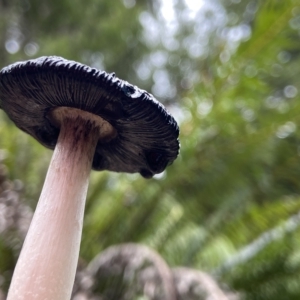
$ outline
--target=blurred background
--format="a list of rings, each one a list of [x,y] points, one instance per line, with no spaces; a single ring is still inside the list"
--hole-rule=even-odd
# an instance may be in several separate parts
[[[114,1],[102,0],[0,0],[0,68],[19,60],[25,60],[45,55],[58,55],[110,72],[115,72],[118,77],[149,91],[168,108],[180,125],[181,152],[177,160],[164,172],[147,181],[138,175],[92,172],[86,211],[78,271],[73,296],[75,300],[94,299],[175,299],[172,290],[176,290],[177,299],[210,299],[285,300],[300,299],[300,38],[300,0],[118,0]],[[0,115],[0,288],[4,299],[20,249],[37,202],[52,153],[15,127],[1,110]]]

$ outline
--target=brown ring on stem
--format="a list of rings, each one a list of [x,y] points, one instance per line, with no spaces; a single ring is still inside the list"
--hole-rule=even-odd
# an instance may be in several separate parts
[[[60,132],[47,174],[42,192],[18,261],[14,273],[7,300],[18,299],[34,299],[41,300],[48,299],[63,300],[70,299],[75,276],[79,253],[85,203],[91,166],[98,139],[108,141],[116,136],[116,130],[106,121],[99,117],[87,112],[73,108],[63,107],[53,110],[50,114],[50,118],[56,126],[60,128]]]
[[[51,110],[48,116],[51,122],[55,127],[60,128],[66,119],[71,119],[75,121],[78,117],[94,124],[97,129],[98,127],[98,141],[107,142],[116,137],[117,133],[116,129],[108,122],[99,116],[86,111],[81,110],[76,108],[66,107],[59,107]]]

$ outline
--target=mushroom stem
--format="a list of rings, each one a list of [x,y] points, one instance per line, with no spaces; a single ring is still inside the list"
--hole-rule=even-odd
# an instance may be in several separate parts
[[[64,116],[58,120],[61,128],[58,140],[35,213],[14,272],[7,299],[38,299],[42,300],[49,299],[70,299],[78,261],[85,203],[88,185],[88,181],[95,149],[99,135],[99,124],[93,119],[87,118],[85,112],[82,116],[72,112],[70,116]]]

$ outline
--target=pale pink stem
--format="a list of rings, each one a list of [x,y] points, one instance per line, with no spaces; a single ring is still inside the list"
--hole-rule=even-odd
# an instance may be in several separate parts
[[[78,259],[83,221],[84,209],[92,160],[99,134],[99,129],[97,123],[76,115],[59,120],[61,129],[57,144],[51,162],[40,198],[28,233],[15,269],[7,300],[25,299],[32,300],[36,299],[43,300],[70,300]]]

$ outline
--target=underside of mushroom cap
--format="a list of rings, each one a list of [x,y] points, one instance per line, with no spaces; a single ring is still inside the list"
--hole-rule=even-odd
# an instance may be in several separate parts
[[[108,141],[99,140],[97,145],[93,162],[93,169],[133,173],[138,172],[143,176],[147,178],[161,172],[176,159],[179,151],[179,129],[175,120],[159,102],[150,94],[118,78],[113,74],[106,73],[79,63],[54,56],[50,56],[16,63],[4,68],[0,72],[0,106],[19,128],[31,135],[46,147],[54,149],[59,135],[59,128],[52,123],[49,114],[58,107],[68,107],[80,109],[101,117],[112,125],[117,133],[115,137]]]

